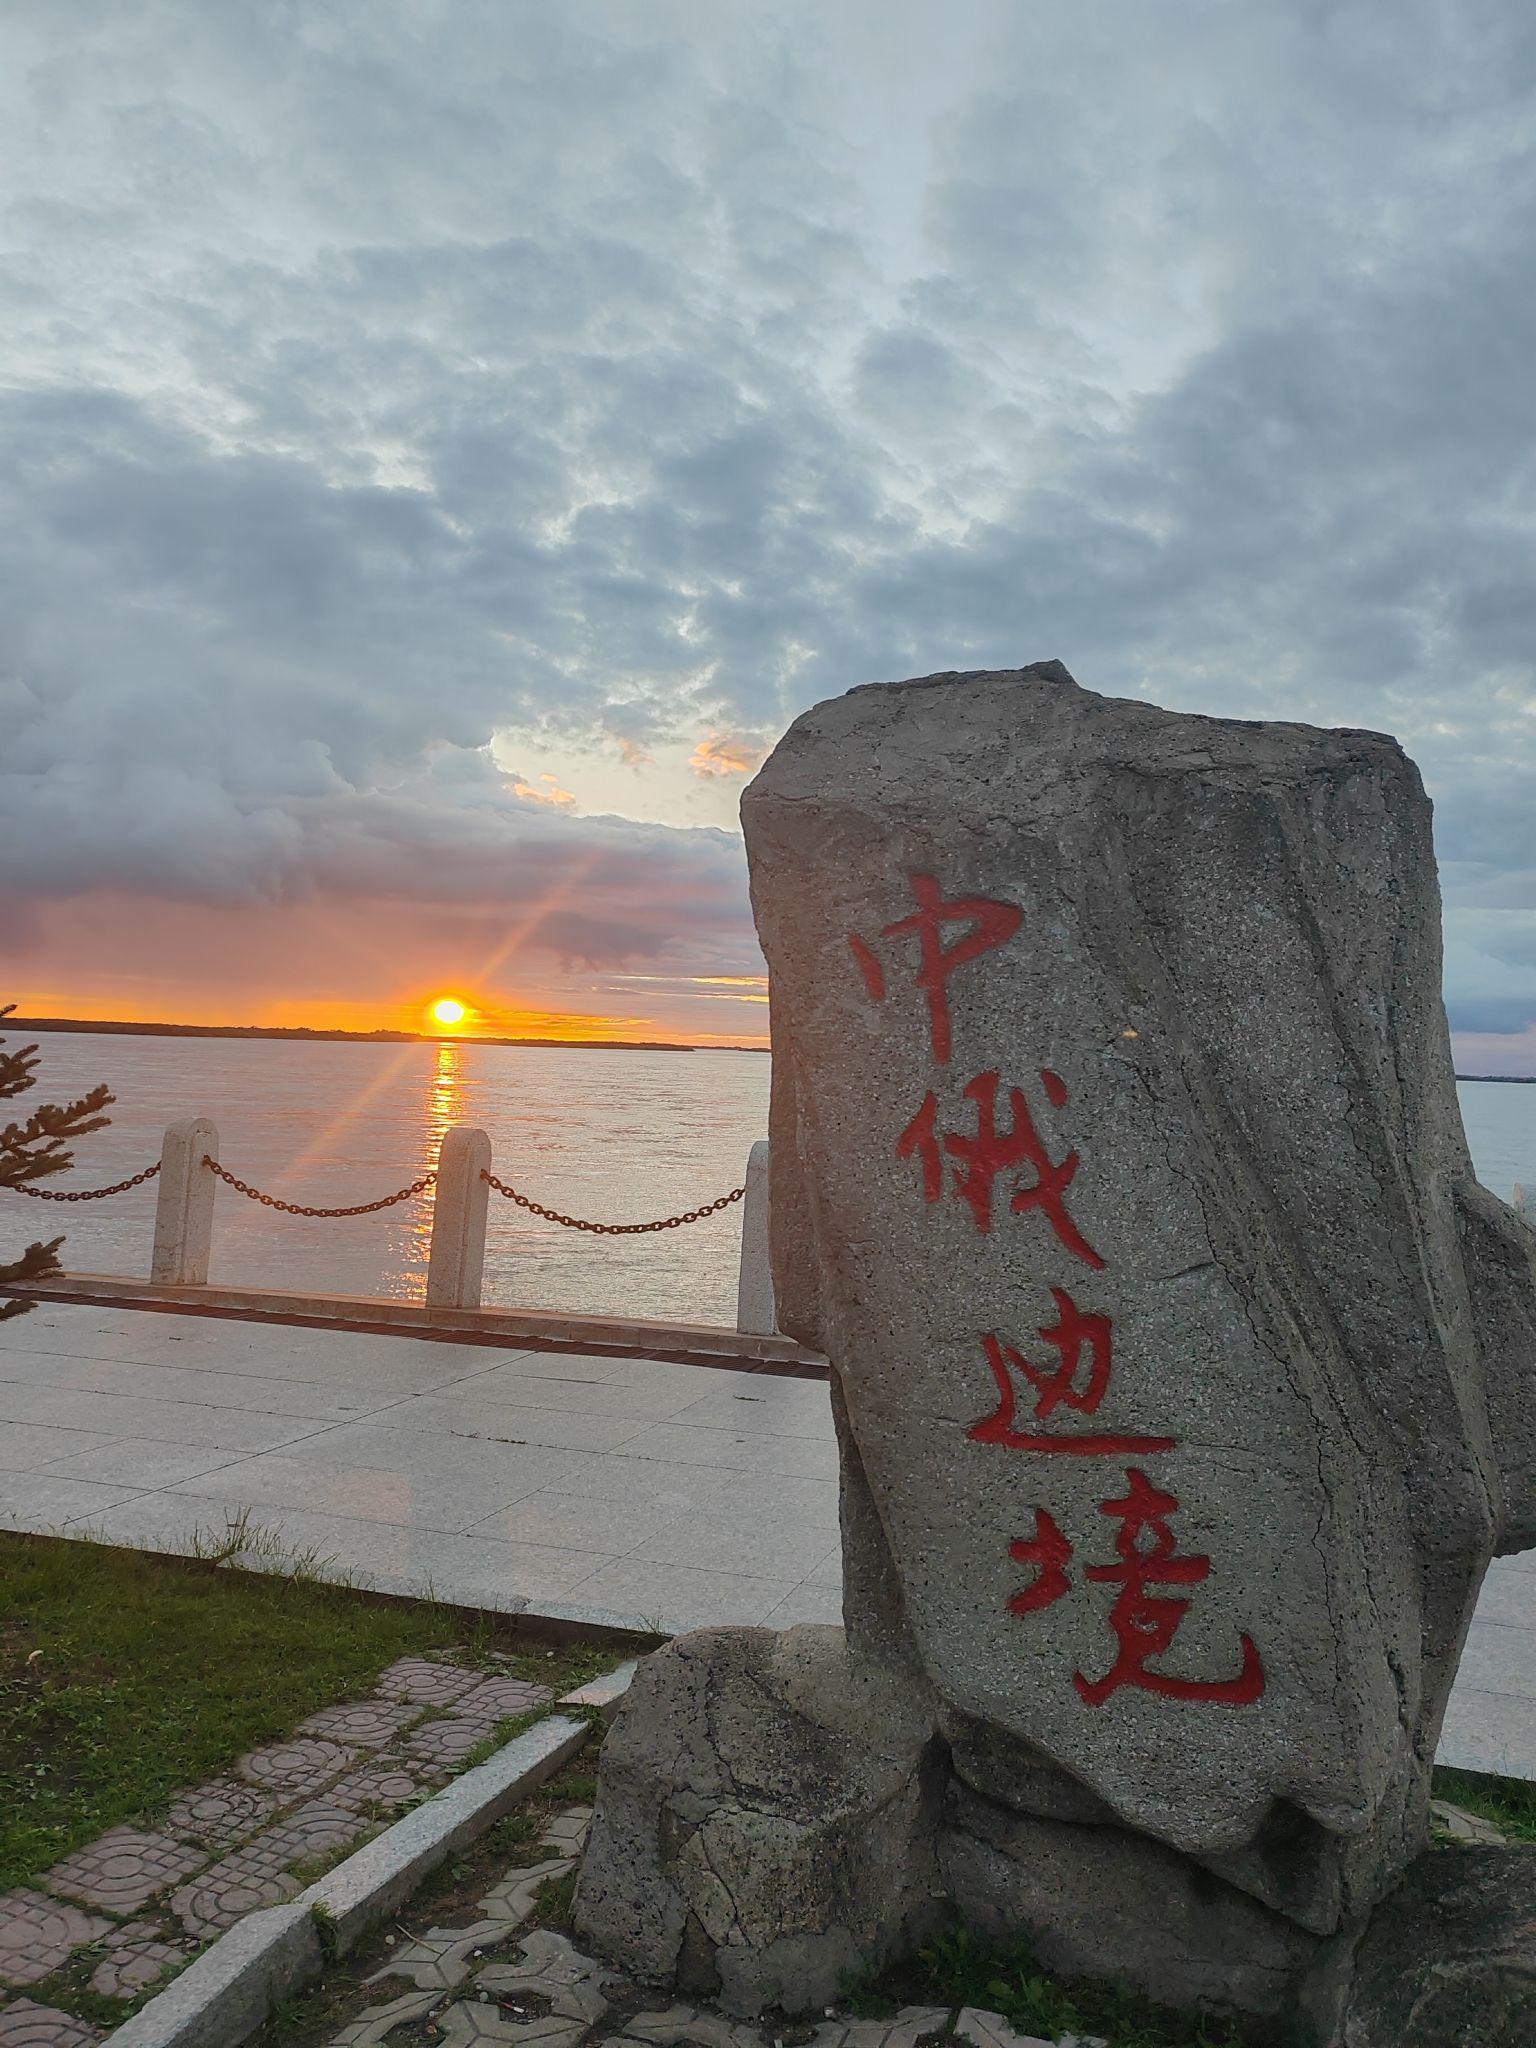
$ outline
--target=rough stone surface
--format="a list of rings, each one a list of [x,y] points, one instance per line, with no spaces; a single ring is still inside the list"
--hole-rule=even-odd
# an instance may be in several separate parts
[[[841,1630],[806,1625],[783,1633],[746,1628],[699,1631],[660,1650],[642,1665],[603,1749],[599,1800],[576,1894],[573,1924],[607,1957],[643,1980],[672,1982],[738,2013],[825,2005],[846,1973],[877,1961],[926,1917],[935,1888],[927,1817],[936,1752],[925,1695],[845,1656]]]
[[[1427,802],[1412,763],[1383,735],[1187,717],[1082,691],[1059,663],[859,689],[800,718],[742,799],[754,899],[773,1003],[772,1223],[780,1327],[831,1357],[842,1472],[848,1670],[879,1666],[932,1708],[960,1791],[931,1808],[952,1877],[1008,1858],[1005,1825],[981,1828],[984,1807],[1047,1829],[1063,1896],[1081,1898],[1094,1871],[1112,1910],[1072,1922],[1083,1965],[1147,1981],[1155,1943],[1189,1959],[1162,1992],[1266,2009],[1317,1945],[1363,1925],[1423,1843],[1434,1740],[1488,1556],[1536,1542],[1536,1278],[1530,1233],[1473,1179],[1456,1101],[1440,987],[1439,910]],[[715,1900],[670,1836],[708,1840],[694,1805],[714,1770],[724,1795],[777,1740],[706,1725],[698,1704],[735,1681],[684,1642],[693,1688],[639,1687],[609,1747],[583,1895],[593,1930],[678,1978],[724,1948],[743,1998],[785,1921]],[[653,1876],[621,1909],[603,1903],[621,1837]],[[1225,1974],[1197,1922],[1205,1881],[1236,1946]],[[908,1910],[908,1890],[888,1867],[875,1915]],[[647,1845],[637,1785],[670,1817]],[[1160,1890],[1146,1875],[1158,1852],[1187,1865]]]
[[[27,1889],[19,1889],[0,1896],[0,1981],[21,1986],[39,1983],[61,1967],[74,1947],[90,1942],[111,1931],[112,1923]]]
[[[1404,1882],[1374,1918],[1354,1960],[1353,1982],[1338,2039],[1342,2048],[1528,2048],[1536,2039],[1536,1848],[1509,1846],[1431,1852],[1420,1857]]]

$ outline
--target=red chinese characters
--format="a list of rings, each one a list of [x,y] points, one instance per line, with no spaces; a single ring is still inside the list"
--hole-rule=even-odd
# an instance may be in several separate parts
[[[916,911],[881,928],[884,939],[915,932],[920,945],[916,984],[926,992],[934,1057],[941,1064],[948,1064],[951,1056],[951,1026],[947,990],[948,981],[959,967],[1009,940],[1022,924],[1022,912],[1017,906],[991,899],[967,896],[946,901],[935,877],[916,872],[910,878],[917,905]],[[871,998],[883,1001],[886,983],[880,961],[863,939],[854,934],[849,942]],[[944,944],[944,927],[954,924],[970,926],[953,944]]]
[[[1239,1634],[1234,1670],[1213,1677],[1182,1675],[1153,1667],[1170,1652],[1191,1602],[1182,1592],[1206,1581],[1213,1567],[1208,1556],[1179,1555],[1171,1525],[1180,1501],[1151,1480],[1139,1464],[1127,1464],[1124,1493],[1101,1501],[1099,1511],[1116,1522],[1115,1563],[1089,1563],[1082,1579],[1118,1587],[1107,1617],[1117,1654],[1101,1677],[1073,1673],[1074,1688],[1085,1704],[1098,1709],[1124,1688],[1179,1701],[1238,1706],[1256,1703],[1266,1686],[1262,1657],[1250,1636]],[[963,1085],[964,1112],[947,1125],[934,1087],[895,1140],[896,1157],[917,1163],[926,1204],[951,1196],[968,1209],[978,1235],[990,1236],[1000,1197],[1015,1216],[1038,1212],[1065,1253],[1097,1273],[1107,1262],[1084,1235],[1066,1204],[1082,1162],[1076,1148],[1053,1160],[1022,1088],[1006,1089],[1006,1124],[999,1126],[1000,1070],[991,1067]],[[1056,1317],[1036,1332],[1055,1360],[1030,1356],[993,1331],[980,1337],[998,1404],[966,1432],[974,1443],[1032,1455],[1143,1459],[1176,1451],[1175,1436],[1080,1427],[1065,1418],[1095,1416],[1111,1387],[1114,1345],[1111,1317],[1079,1304],[1065,1287],[1050,1287]],[[948,1066],[954,1045],[947,984],[956,971],[1008,941],[1021,929],[1022,913],[1011,904],[976,896],[947,897],[931,874],[911,875],[917,910],[882,927],[880,939],[918,938],[917,986],[926,994],[933,1057]],[[1034,1534],[1010,1543],[1010,1558],[1033,1574],[1006,1602],[1009,1614],[1025,1620],[1072,1594],[1073,1545],[1052,1514],[1036,1505]],[[848,943],[869,998],[882,1003],[888,994],[883,960],[864,939],[852,934]],[[1059,1112],[1071,1098],[1060,1075],[1042,1068],[1040,1078],[1047,1100]],[[963,926],[960,936],[946,943],[950,926]]]

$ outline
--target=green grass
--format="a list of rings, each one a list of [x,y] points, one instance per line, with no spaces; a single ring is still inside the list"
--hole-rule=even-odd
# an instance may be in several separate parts
[[[997,1942],[963,1928],[954,1928],[877,1974],[848,1985],[846,2001],[859,2016],[883,2017],[906,2005],[949,2007],[972,2006],[1001,2013],[1018,2033],[1057,2039],[1061,2034],[1085,2034],[1106,2038],[1113,2048],[1245,2048],[1261,2036],[1232,2024],[1165,2008],[1121,1986],[1097,1981],[1053,1977],[1039,1965],[1026,1938]]]
[[[1536,1842],[1536,1783],[1448,1769],[1435,1769],[1432,1782],[1434,1796],[1494,1824],[1512,1841]]]
[[[451,1646],[485,1649],[491,1633],[472,1639],[462,1617],[432,1605],[386,1605],[294,1573],[254,1574],[73,1541],[0,1534],[0,1890],[26,1880],[112,1825],[154,1814],[176,1791],[227,1768],[242,1752],[287,1734],[306,1715],[339,1698],[362,1692],[396,1657]],[[538,1652],[518,1660],[529,1677],[545,1675]]]

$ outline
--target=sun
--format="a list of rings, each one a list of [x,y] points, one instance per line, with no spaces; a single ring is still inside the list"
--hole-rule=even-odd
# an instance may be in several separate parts
[[[447,1026],[452,1026],[463,1022],[467,1014],[467,1006],[456,998],[444,997],[432,1002],[430,1014],[435,1022]]]

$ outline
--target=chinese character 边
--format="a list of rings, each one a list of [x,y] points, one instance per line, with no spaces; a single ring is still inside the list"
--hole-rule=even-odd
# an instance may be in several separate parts
[[[1019,1427],[1016,1373],[1035,1389],[1035,1420],[1048,1420],[1060,1402],[1083,1413],[1095,1413],[1109,1384],[1113,1330],[1109,1317],[1082,1312],[1065,1289],[1051,1288],[1058,1312],[1057,1322],[1042,1327],[1038,1334],[1059,1353],[1056,1367],[1038,1366],[992,1333],[982,1336],[983,1348],[998,1391],[998,1405],[992,1414],[972,1425],[967,1434],[974,1441],[1014,1450],[1105,1456],[1147,1455],[1176,1448],[1176,1439],[1168,1436],[1033,1430]],[[1084,1384],[1076,1383],[1084,1352],[1090,1359]]]

